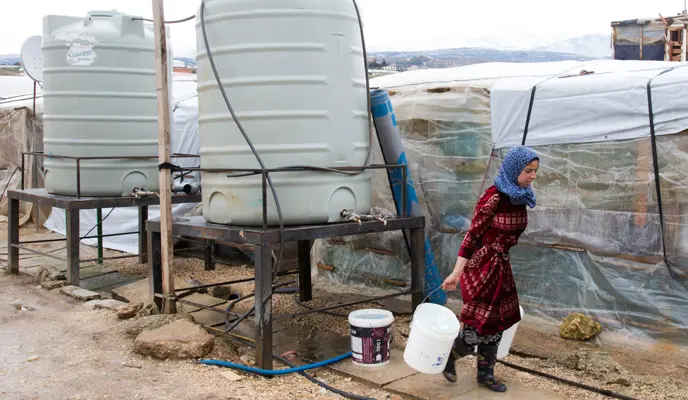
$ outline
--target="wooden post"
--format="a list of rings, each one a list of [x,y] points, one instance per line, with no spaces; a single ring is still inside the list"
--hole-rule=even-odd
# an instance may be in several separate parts
[[[168,52],[164,14],[163,0],[152,0],[154,25],[157,87],[158,127],[158,155],[160,164],[170,162],[170,121],[168,73]],[[162,290],[165,297],[163,313],[176,313],[176,304],[169,296],[174,295],[174,289],[172,233],[171,198],[171,171],[162,168],[159,173],[160,201],[160,220],[162,275]]]

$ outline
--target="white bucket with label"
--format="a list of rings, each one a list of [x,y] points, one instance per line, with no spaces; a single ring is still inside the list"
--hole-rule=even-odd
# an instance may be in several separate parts
[[[378,309],[365,309],[351,312],[348,318],[350,326],[351,347],[353,363],[358,366],[367,367],[380,367],[389,364],[390,360],[390,355],[392,332],[392,324],[394,321],[394,316],[390,311]]]
[[[497,356],[498,359],[502,359],[508,356],[509,352],[511,346],[517,330],[519,322],[507,329],[507,330],[503,332],[501,341],[498,347]],[[525,314],[523,308],[519,305],[521,320]]]
[[[454,342],[459,333],[460,323],[454,312],[443,306],[431,303],[423,303],[415,310],[412,321],[410,333],[404,353],[404,360],[410,367],[422,373],[429,374],[438,374],[444,370]]]

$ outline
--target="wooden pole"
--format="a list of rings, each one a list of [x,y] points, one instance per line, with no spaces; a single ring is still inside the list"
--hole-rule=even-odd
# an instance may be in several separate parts
[[[170,162],[170,121],[168,73],[168,59],[163,0],[152,0],[154,25],[157,87],[158,131],[158,155],[160,164]],[[165,296],[163,307],[163,313],[176,313],[176,304],[171,297],[174,293],[173,256],[172,239],[171,192],[171,170],[161,169],[159,173],[161,248],[162,270],[162,289]]]

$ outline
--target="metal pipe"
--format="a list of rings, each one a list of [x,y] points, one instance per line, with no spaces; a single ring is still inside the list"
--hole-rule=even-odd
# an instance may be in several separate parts
[[[97,224],[97,250],[98,264],[101,265],[103,264],[103,237],[102,220],[103,222],[102,213],[102,209],[98,208],[96,211],[97,215],[96,214]]]
[[[412,291],[403,291],[403,292],[381,296],[373,297],[368,299],[346,303],[341,304],[337,305],[318,308],[296,313],[280,315],[273,318],[273,321],[277,321],[306,315],[323,311],[326,311],[339,308],[344,308],[344,307],[372,302],[379,300],[396,297],[412,294]]]
[[[200,186],[199,182],[191,181],[193,182],[185,183],[175,182],[173,185],[173,193],[184,193],[188,195],[198,193],[200,190]]]

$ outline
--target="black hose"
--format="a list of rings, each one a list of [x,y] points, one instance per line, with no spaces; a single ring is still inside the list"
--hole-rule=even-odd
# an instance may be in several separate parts
[[[195,15],[191,15],[191,16],[181,19],[178,20],[164,21],[165,24],[173,24],[186,22],[191,20],[195,18]],[[155,22],[151,19],[144,18],[140,18],[136,17],[138,18],[132,18],[132,20],[140,20],[148,22]]]
[[[376,399],[364,396],[357,395],[352,393],[341,390],[333,387],[324,382],[320,381],[304,371],[301,371],[297,373],[310,381],[315,384],[341,396],[348,399],[357,400],[376,400]],[[284,358],[275,354],[272,354],[272,357],[287,366],[291,368],[295,368],[297,366]],[[235,336],[236,339],[245,344],[255,349],[255,343],[245,339],[241,338]]]
[[[204,44],[209,62],[219,89],[225,102],[226,106],[239,130],[253,153],[262,169],[266,169],[264,164],[253,144],[236,115],[222,83],[209,45],[205,21],[205,1],[202,0],[200,8],[200,22]],[[360,12],[356,0],[352,0],[357,16],[362,44],[367,95],[366,96],[368,107],[368,115],[370,115],[371,102],[370,97],[367,58],[367,52],[365,44],[365,39]],[[270,176],[267,172],[265,175],[273,196],[279,219],[279,223],[280,233],[284,231],[283,217],[279,200]],[[326,168],[310,167],[311,169],[343,173],[350,175],[357,175],[363,172],[372,158],[371,151],[369,151],[362,169],[356,172],[344,172]],[[280,234],[280,251],[273,272],[273,282],[283,256],[284,243],[282,234]],[[231,325],[232,329],[248,316],[248,314],[244,314]],[[369,125],[369,132],[373,132],[372,131]],[[271,294],[268,299],[273,295]]]
[[[216,67],[208,41],[205,20],[205,0],[202,0],[200,8],[200,21],[203,39],[208,59],[210,65],[226,106],[239,130],[253,153],[262,170],[267,170],[254,146],[236,115],[227,95]],[[283,256],[284,242],[283,238],[284,226],[284,221],[278,195],[274,186],[270,175],[265,172],[265,177],[272,193],[277,211],[279,220],[280,240],[280,249],[275,266],[273,266],[273,282],[274,282],[278,268]],[[346,398],[358,400],[375,400],[373,399],[349,393],[332,387],[316,379],[304,372],[300,372],[301,375],[322,387]],[[363,29],[359,10],[355,0],[353,0],[359,22],[361,36],[363,44],[364,60],[366,75],[366,82],[368,110],[368,117],[370,114],[370,98],[367,59],[363,33]],[[237,326],[255,310],[255,302],[253,307],[230,324],[227,322],[226,332],[229,332]],[[274,358],[291,367],[295,367],[289,361],[273,354]],[[371,158],[371,151],[369,150],[364,167],[367,165]],[[272,290],[270,295],[265,301],[269,300],[272,296]],[[365,168],[363,168],[358,173],[363,172]],[[369,135],[371,133],[369,125]]]
[[[626,400],[638,400],[638,399],[614,392],[609,390],[603,389],[572,381],[559,377],[535,370],[531,369],[504,361],[498,359],[498,362],[506,366],[520,371],[550,379],[559,382],[583,389],[617,399]]]

